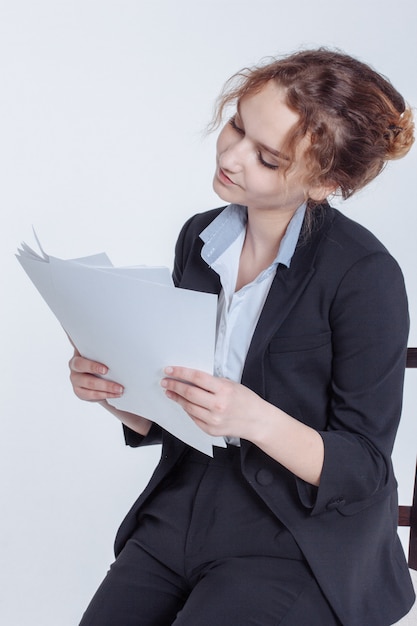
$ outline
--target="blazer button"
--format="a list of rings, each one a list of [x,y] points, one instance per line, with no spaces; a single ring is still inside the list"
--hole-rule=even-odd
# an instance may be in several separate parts
[[[273,481],[273,476],[271,472],[269,470],[265,469],[261,469],[257,472],[256,477],[256,479],[257,483],[263,486],[267,486],[271,484]]]

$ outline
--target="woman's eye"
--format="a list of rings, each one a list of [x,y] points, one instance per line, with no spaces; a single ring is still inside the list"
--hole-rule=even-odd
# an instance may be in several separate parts
[[[258,159],[262,166],[263,166],[272,170],[277,170],[279,166],[274,164],[269,163],[264,160],[260,151],[258,151],[257,155]],[[242,128],[237,125],[235,117],[232,117],[229,121],[230,124],[233,129],[238,133],[243,136],[245,132]]]
[[[268,168],[272,170],[277,170],[279,166],[266,162],[263,158],[261,152],[258,152],[258,159],[263,166]]]
[[[243,135],[244,133],[243,129],[241,128],[237,125],[234,117],[232,117],[229,121],[229,122],[233,129],[239,133],[239,134]]]

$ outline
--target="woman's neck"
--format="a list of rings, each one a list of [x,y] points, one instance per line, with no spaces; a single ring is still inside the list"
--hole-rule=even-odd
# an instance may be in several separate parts
[[[236,291],[252,281],[275,260],[280,244],[289,223],[295,211],[277,214],[265,213],[261,214],[252,212],[248,209],[248,218],[246,234],[240,257],[238,274],[236,286]]]

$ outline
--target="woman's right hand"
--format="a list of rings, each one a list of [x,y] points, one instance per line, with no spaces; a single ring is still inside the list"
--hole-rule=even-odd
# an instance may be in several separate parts
[[[74,392],[80,399],[92,402],[104,401],[111,398],[117,398],[122,396],[124,389],[120,384],[104,379],[100,377],[108,372],[108,368],[103,364],[87,359],[81,356],[77,349],[74,349],[74,354],[69,362],[70,374],[70,379]]]
[[[142,436],[146,436],[152,426],[152,422],[141,416],[126,411],[120,410],[107,403],[108,399],[121,397],[124,390],[123,386],[117,383],[104,379],[100,377],[108,372],[108,368],[103,364],[82,357],[76,348],[74,348],[74,356],[69,360],[70,375],[70,379],[74,392],[80,399],[92,402],[98,402],[108,411],[123,423],[123,424]]]

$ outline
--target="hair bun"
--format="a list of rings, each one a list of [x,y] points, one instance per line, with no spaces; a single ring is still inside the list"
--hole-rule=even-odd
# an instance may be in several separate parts
[[[406,107],[404,111],[395,122],[389,125],[385,137],[387,141],[387,146],[386,159],[389,160],[399,159],[406,155],[414,142],[414,128],[413,115],[410,108]]]

